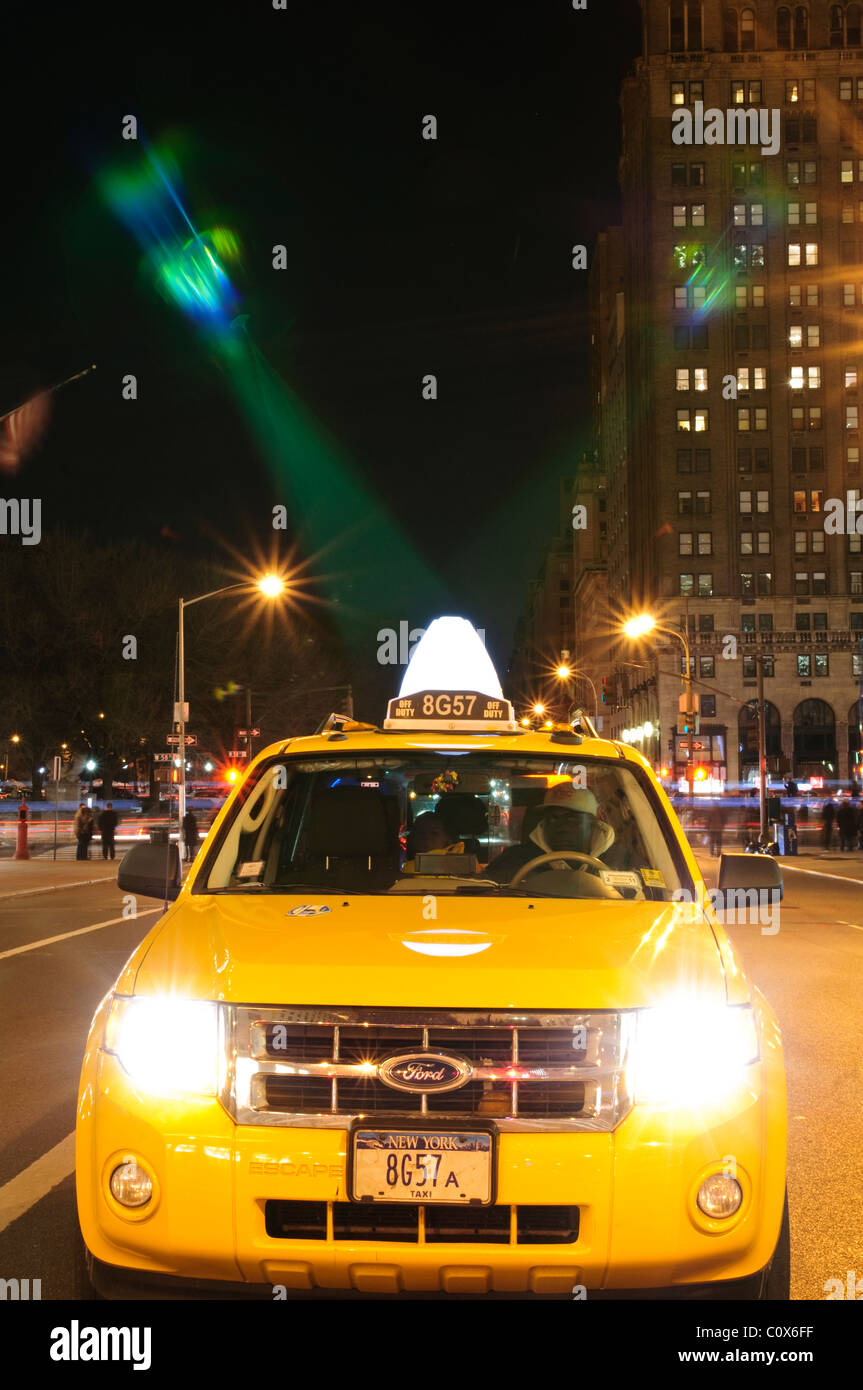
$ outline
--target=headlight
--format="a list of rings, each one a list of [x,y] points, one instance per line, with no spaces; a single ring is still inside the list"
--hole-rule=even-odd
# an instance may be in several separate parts
[[[746,1066],[758,1060],[758,1038],[752,1006],[729,1006],[706,1004],[688,1000],[639,1011],[629,1081],[635,1103],[695,1107],[720,1100],[745,1082]]]
[[[107,1020],[104,1046],[107,1051],[117,1056],[125,1070],[142,1090],[159,1095],[216,1094],[218,1081],[218,1007],[210,1001],[191,1001],[162,996],[114,997]]]

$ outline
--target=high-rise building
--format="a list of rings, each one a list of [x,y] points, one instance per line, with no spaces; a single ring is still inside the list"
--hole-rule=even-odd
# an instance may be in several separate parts
[[[643,609],[690,640],[690,670],[701,701],[700,733],[691,746],[676,732],[683,646],[673,637],[614,645],[619,705],[614,732],[626,729],[651,762],[682,778],[695,762],[718,781],[752,781],[757,768],[756,677],[761,661],[768,705],[768,751],[773,772],[848,784],[859,767],[863,648],[863,521],[860,412],[863,407],[863,43],[860,4],[777,5],[774,0],[731,6],[699,0],[641,0],[644,49],[623,89],[621,371],[605,374],[602,409],[609,504],[608,555],[609,602],[616,619]],[[625,417],[627,436],[608,448],[608,434]]]
[[[507,675],[507,694],[514,702],[521,717],[536,700],[548,704],[550,714],[562,719],[566,713],[567,693],[553,675],[564,651],[571,651],[574,644],[573,580],[572,576],[573,558],[570,523],[573,479],[566,476],[560,480],[558,504],[559,508],[558,534],[544,550],[536,578],[530,582],[526,609],[519,620]]]

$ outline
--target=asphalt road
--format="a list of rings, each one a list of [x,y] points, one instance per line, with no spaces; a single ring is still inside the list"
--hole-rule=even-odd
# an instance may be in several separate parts
[[[133,948],[157,918],[158,911],[140,919],[122,919],[123,900],[113,882],[0,900],[0,1112],[4,1116],[0,1144],[0,1278],[41,1279],[42,1299],[74,1298],[76,1217],[69,1137],[73,1130],[80,1059],[91,1016]],[[824,1299],[825,1280],[863,1274],[863,1221],[859,1204],[863,1185],[863,1051],[859,1043],[863,1004],[863,885],[789,871],[777,933],[763,935],[757,925],[730,928],[748,970],[771,1001],[783,1026],[789,1081],[789,1186],[792,1238],[792,1298]],[[105,922],[112,924],[23,952],[21,946]]]

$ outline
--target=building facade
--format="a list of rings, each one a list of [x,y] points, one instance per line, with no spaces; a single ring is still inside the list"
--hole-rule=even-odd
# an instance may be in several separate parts
[[[684,647],[673,637],[609,643],[609,672],[617,694],[613,733],[625,729],[653,764],[680,779],[695,759],[718,784],[754,780],[757,766],[756,721],[751,707],[760,660],[768,705],[768,751],[773,772],[847,786],[859,773],[863,646],[863,523],[860,414],[863,396],[863,50],[860,5],[778,5],[771,0],[736,6],[690,0],[642,0],[643,51],[622,91],[622,288],[616,373],[606,337],[593,350],[604,355],[600,453],[608,488],[608,604],[612,629],[626,612],[651,611],[660,623],[689,636],[691,673],[701,701],[701,727],[692,745],[675,731]],[[618,236],[610,229],[603,255]]]
[[[565,715],[566,693],[556,680],[554,674],[564,651],[571,651],[574,643],[573,568],[571,521],[573,478],[567,477],[560,480],[558,534],[544,550],[535,579],[530,582],[526,607],[517,625],[514,647],[508,668],[506,689],[520,717],[527,715],[537,701],[547,705],[549,714],[561,718]]]

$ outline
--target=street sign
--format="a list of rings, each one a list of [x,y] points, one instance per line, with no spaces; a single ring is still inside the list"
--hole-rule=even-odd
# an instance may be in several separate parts
[[[197,745],[197,735],[186,734],[184,740],[184,745],[187,747]],[[166,743],[171,746],[179,746],[179,735],[175,734],[166,736]]]
[[[153,758],[154,762],[170,762],[173,756],[171,753],[154,753]]]
[[[246,750],[229,750],[228,756],[232,759],[246,758],[247,754]]]
[[[260,728],[253,728],[249,731],[245,729],[238,729],[238,737],[248,738],[250,732],[252,737],[260,737]]]
[[[59,755],[55,755],[53,759],[53,779],[56,783],[60,781],[61,777],[62,763],[62,759]]]
[[[189,720],[189,702],[183,702],[183,709],[182,722],[187,723]],[[174,713],[173,717],[175,722],[180,722],[181,718],[179,702],[174,702]]]

